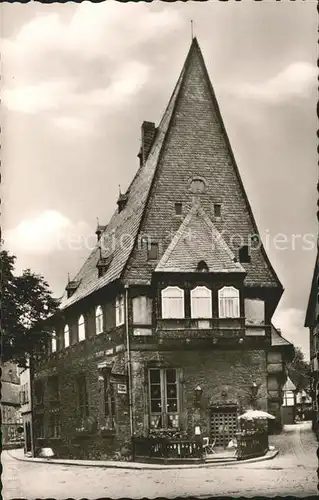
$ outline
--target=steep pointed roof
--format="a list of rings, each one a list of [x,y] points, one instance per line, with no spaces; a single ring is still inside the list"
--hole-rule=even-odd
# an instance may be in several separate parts
[[[289,377],[288,377],[285,384],[284,385],[282,390],[285,391],[294,391],[296,390],[296,386],[293,383]]]
[[[224,126],[215,95],[211,85],[203,57],[196,38],[194,38],[179,78],[163,117],[157,129],[156,135],[147,160],[140,167],[127,191],[127,202],[124,210],[115,212],[95,248],[73,280],[78,283],[78,287],[71,297],[63,296],[60,308],[64,309],[86,296],[120,278],[133,282],[138,278],[149,281],[152,271],[148,263],[135,266],[132,261],[139,232],[145,227],[145,223],[155,189],[163,172],[163,163],[169,157],[173,156],[173,166],[178,165],[180,159],[187,163],[187,168],[174,177],[170,184],[176,182],[177,187],[180,178],[187,183],[186,175],[190,176],[199,169],[212,179],[217,191],[224,194],[226,213],[231,202],[239,213],[230,214],[224,224],[229,236],[241,232],[245,238],[251,233],[258,233],[249,203],[245,193]],[[249,286],[270,286],[282,291],[282,286],[271,265],[262,245],[250,264],[242,265],[247,272],[245,284]],[[96,265],[100,256],[99,246],[102,246],[102,257],[112,256],[111,264],[104,275],[98,279]],[[175,127],[183,129],[182,145],[177,140],[172,147],[172,137]],[[164,210],[168,200],[163,199],[157,216],[165,222]],[[234,195],[235,188],[240,191]],[[227,201],[228,194],[232,194]]]
[[[210,272],[225,272],[223,273],[236,272],[245,273],[245,270],[240,263],[236,262],[235,256],[203,209],[199,204],[194,204],[188,215],[186,217],[179,228],[155,270],[159,272],[195,272],[199,262],[204,261],[207,265]]]

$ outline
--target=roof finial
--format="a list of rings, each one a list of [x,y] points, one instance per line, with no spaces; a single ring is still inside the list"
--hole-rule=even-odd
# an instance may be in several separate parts
[[[99,226],[99,218],[97,217],[96,216],[97,226]]]
[[[118,187],[119,189],[119,195],[121,195],[121,187],[119,183]]]
[[[70,283],[70,273],[68,271],[68,283]]]
[[[194,39],[193,26],[193,20],[190,21],[191,25],[191,39],[193,40]]]

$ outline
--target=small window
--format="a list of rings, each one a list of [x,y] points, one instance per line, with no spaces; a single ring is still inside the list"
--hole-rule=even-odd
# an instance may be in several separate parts
[[[214,217],[219,218],[221,217],[221,204],[214,204]]]
[[[44,386],[43,381],[38,379],[39,380],[35,380],[34,384],[34,388],[35,400],[36,404],[41,404],[43,403],[44,393]]]
[[[175,214],[178,215],[182,215],[182,203],[178,202],[176,203],[175,204]]]
[[[105,372],[103,376],[104,388],[104,415],[107,420],[108,426],[112,429],[114,427],[115,417],[116,415],[115,396],[114,386],[110,379],[110,374]]]
[[[157,260],[159,255],[158,243],[156,243],[152,242],[148,244],[148,260]]]
[[[83,315],[81,315],[78,321],[78,338],[79,342],[84,341],[86,337],[85,326],[85,320]]]
[[[245,245],[239,249],[239,262],[246,263],[250,263],[251,261],[251,259],[248,245]]]
[[[103,311],[101,306],[97,306],[96,309],[95,315],[96,321],[96,334],[99,334],[103,332]]]
[[[208,272],[209,270],[207,263],[204,261],[200,261],[197,265],[196,271],[197,270],[199,272]]]
[[[58,438],[60,437],[61,429],[61,420],[60,415],[59,415],[55,413],[51,413],[49,417],[49,436],[52,438]]]
[[[70,339],[69,326],[67,325],[65,325],[64,330],[64,346],[65,348],[69,347],[70,343]]]
[[[124,295],[121,295],[116,298],[116,326],[120,326],[120,325],[124,324],[125,320],[125,304]]]
[[[56,352],[57,348],[57,339],[56,332],[54,332],[52,333],[51,344],[51,351],[52,353]]]

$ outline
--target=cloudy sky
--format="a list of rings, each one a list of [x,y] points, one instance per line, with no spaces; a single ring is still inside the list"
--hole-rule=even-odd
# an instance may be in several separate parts
[[[107,223],[116,205],[119,183],[124,191],[138,168],[137,155],[140,143],[140,127],[143,120],[159,122],[177,79],[190,45],[190,20],[194,19],[194,29],[203,53],[251,205],[270,258],[285,288],[285,292],[274,318],[275,325],[308,355],[308,334],[303,324],[315,255],[316,216],[316,128],[317,24],[316,1],[298,1],[189,2],[120,3],[109,0],[101,4],[81,3],[42,5],[34,1],[28,4],[1,4],[2,105],[3,226],[7,248],[17,256],[17,270],[29,268],[45,276],[55,295],[60,296],[67,282],[67,274],[74,275],[94,243],[97,216],[101,224]]]

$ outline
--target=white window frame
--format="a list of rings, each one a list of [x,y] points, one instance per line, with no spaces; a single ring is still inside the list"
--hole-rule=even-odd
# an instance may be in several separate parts
[[[152,326],[152,299],[145,295],[141,295],[133,298],[132,301],[133,325],[145,325]],[[145,316],[150,316],[144,321],[139,321],[139,319],[142,319],[143,314],[140,315],[140,317],[137,317],[141,311],[145,312]],[[140,304],[137,303],[140,302]]]
[[[205,286],[198,286],[191,290],[191,318],[198,319],[205,319],[212,318],[212,291]],[[204,314],[202,311],[204,308]]]
[[[120,295],[116,297],[116,302],[115,306],[116,310],[116,326],[119,326],[125,323],[125,298],[123,294]]]
[[[176,286],[169,286],[161,291],[161,297],[162,319],[185,319],[185,297],[184,290]],[[175,312],[171,312],[173,308],[172,307],[172,301],[174,301],[177,305]]]
[[[95,321],[96,333],[97,335],[103,333],[104,327],[103,309],[101,305],[98,305],[95,310]]]
[[[240,318],[240,309],[239,290],[232,286],[225,286],[218,290],[218,304],[219,318]]]
[[[67,323],[64,328],[64,347],[67,348],[70,346],[70,333],[69,326]]]
[[[257,298],[245,298],[244,302],[245,310],[245,320],[247,325],[255,325],[259,326],[265,324],[265,301],[261,299]],[[254,310],[252,315],[249,315],[249,309],[253,310],[254,308],[254,304],[258,304],[258,305],[262,306],[262,319]]]
[[[57,351],[57,336],[55,330],[52,334],[51,343],[51,352],[53,353]]]
[[[83,314],[79,317],[78,322],[78,341],[81,342],[85,340],[86,338],[86,327],[84,315]]]

